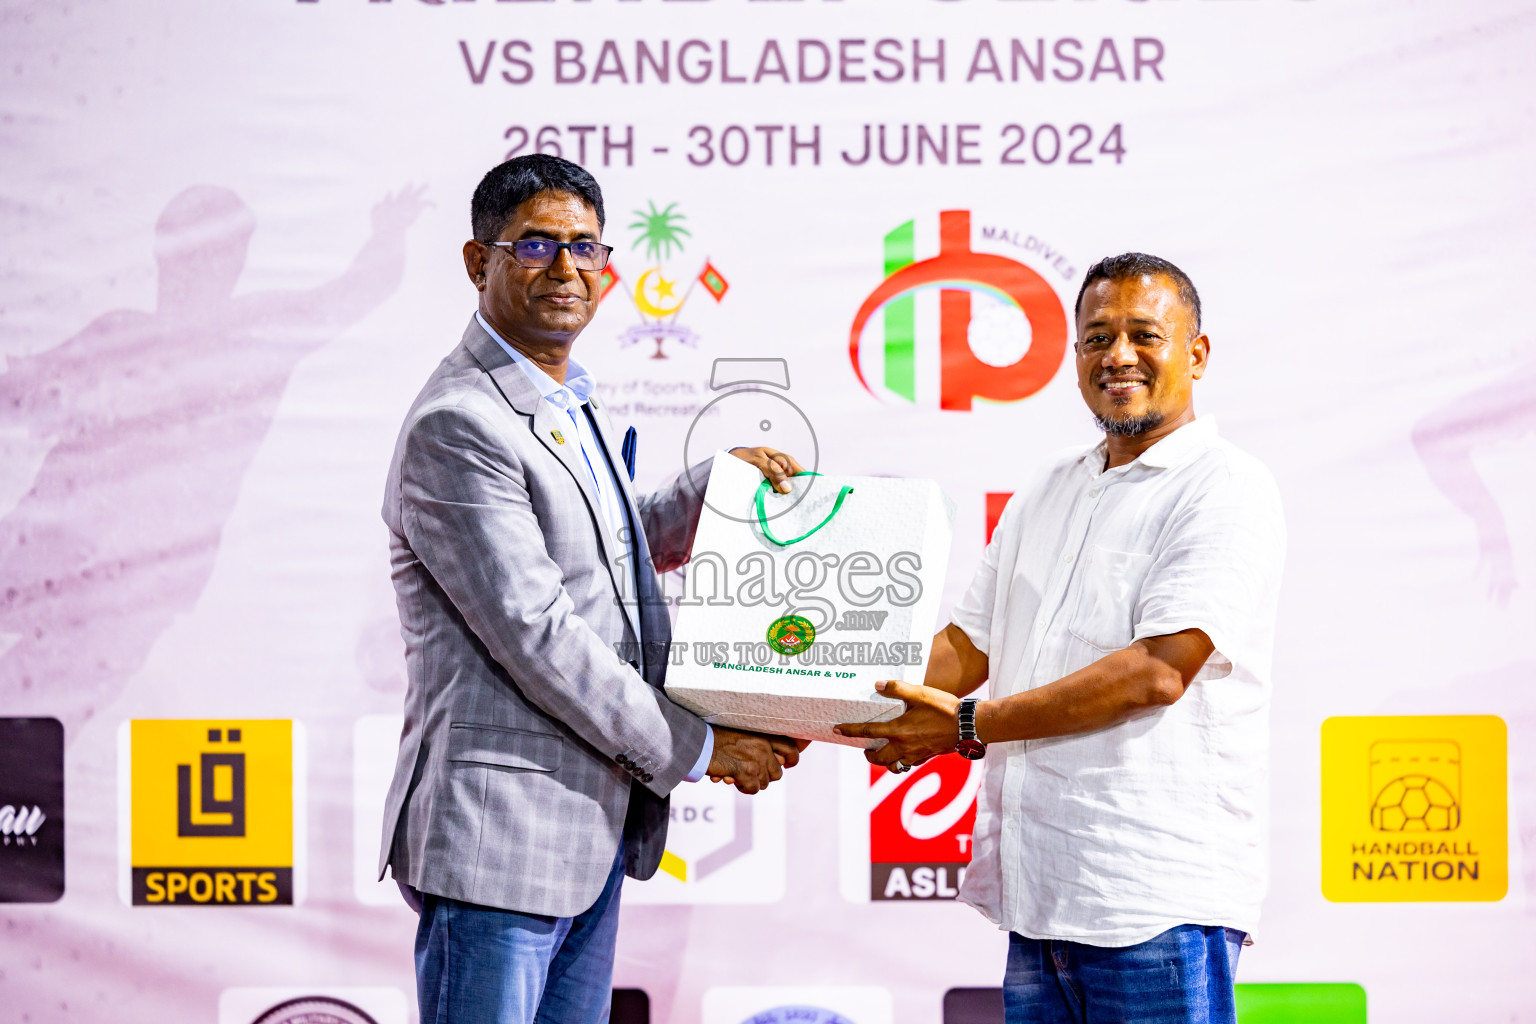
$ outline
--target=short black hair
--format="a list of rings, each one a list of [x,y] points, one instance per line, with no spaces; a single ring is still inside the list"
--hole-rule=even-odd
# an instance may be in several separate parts
[[[605,214],[601,189],[593,176],[580,166],[562,158],[546,154],[528,154],[510,159],[491,169],[482,179],[474,191],[471,203],[472,237],[482,242],[494,242],[505,228],[517,207],[539,193],[549,191],[566,193],[577,197],[594,210],[600,227],[604,224]]]
[[[1082,301],[1088,287],[1098,280],[1123,280],[1150,274],[1166,276],[1175,283],[1180,300],[1189,308],[1193,316],[1195,336],[1199,334],[1202,326],[1202,313],[1199,295],[1191,279],[1178,267],[1166,259],[1138,252],[1131,252],[1102,259],[1089,268],[1079,291],[1074,309],[1074,320],[1080,318]]]

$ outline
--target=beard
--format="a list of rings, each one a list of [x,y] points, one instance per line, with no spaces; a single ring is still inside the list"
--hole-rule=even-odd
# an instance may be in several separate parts
[[[1164,419],[1162,413],[1153,411],[1137,416],[1129,416],[1119,417],[1099,415],[1094,416],[1096,426],[1108,436],[1134,437],[1152,430],[1161,425]]]

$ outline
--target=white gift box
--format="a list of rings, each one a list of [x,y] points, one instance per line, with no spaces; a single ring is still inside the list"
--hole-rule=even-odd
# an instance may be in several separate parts
[[[869,747],[884,743],[836,737],[830,730],[836,723],[887,720],[901,714],[903,702],[880,696],[873,686],[879,680],[921,681],[925,676],[952,536],[953,506],[934,481],[808,474],[791,479],[792,493],[777,494],[753,466],[722,451],[715,456],[672,638],[683,646],[668,669],[666,690],[673,700],[717,725]]]

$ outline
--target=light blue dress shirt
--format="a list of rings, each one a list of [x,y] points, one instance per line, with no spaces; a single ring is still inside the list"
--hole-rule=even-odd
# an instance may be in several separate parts
[[[573,358],[569,359],[565,385],[558,383],[534,362],[506,342],[477,310],[476,318],[482,327],[501,347],[536,388],[544,399],[571,423],[573,434],[591,475],[591,480],[611,531],[627,549],[626,563],[638,572],[634,535],[626,529],[626,511],[617,472],[597,437],[596,424],[585,404],[595,391],[595,380],[585,368]],[[714,746],[713,727],[708,730],[701,755],[684,781],[695,782],[702,778],[712,757]]]

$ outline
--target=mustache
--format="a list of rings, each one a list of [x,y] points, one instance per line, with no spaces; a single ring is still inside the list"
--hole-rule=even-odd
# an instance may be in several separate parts
[[[1135,382],[1152,383],[1153,375],[1142,372],[1128,373],[1122,370],[1103,370],[1094,375],[1093,380],[1095,384],[1103,384],[1113,379],[1119,382]]]

